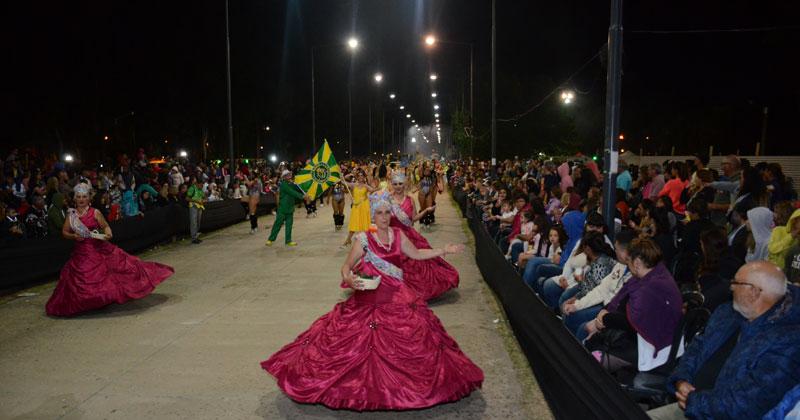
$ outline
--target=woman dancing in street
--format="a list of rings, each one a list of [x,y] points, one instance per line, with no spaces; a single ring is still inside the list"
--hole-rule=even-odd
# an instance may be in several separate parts
[[[348,236],[343,245],[348,247],[352,242],[352,238],[355,233],[368,231],[371,222],[368,195],[378,189],[371,186],[365,173],[362,169],[354,169],[356,182],[349,182],[345,181],[345,185],[349,188],[352,194],[353,203],[351,205],[351,210],[349,224],[349,231]]]
[[[462,251],[464,246],[449,244],[440,249],[417,249],[400,228],[390,227],[392,204],[382,195],[375,195],[372,209],[377,231],[359,233],[341,270],[342,286],[354,289],[354,293],[312,324],[310,328],[260,365],[275,377],[280,388],[295,402],[321,404],[333,409],[366,410],[402,410],[419,409],[459,400],[481,386],[484,378],[483,373],[461,350],[423,300],[404,281],[409,270],[405,263],[410,260],[427,260]],[[378,288],[366,290],[364,276],[379,276]]]

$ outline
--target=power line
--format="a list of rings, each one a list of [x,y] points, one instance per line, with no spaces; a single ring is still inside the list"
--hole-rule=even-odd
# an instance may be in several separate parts
[[[548,99],[559,91],[564,85],[568,83],[585,68],[605,51],[606,44],[603,44],[595,54],[583,64],[563,82],[545,96],[536,104],[527,110],[512,117],[502,119],[498,118],[497,121],[502,122],[515,122],[543,105]]]
[[[636,33],[659,34],[683,34],[706,33],[717,33],[758,32],[762,32],[782,30],[793,30],[800,29],[800,26],[796,25],[792,26],[778,26],[764,27],[742,28],[720,29],[703,29],[681,30],[626,30],[626,33]]]

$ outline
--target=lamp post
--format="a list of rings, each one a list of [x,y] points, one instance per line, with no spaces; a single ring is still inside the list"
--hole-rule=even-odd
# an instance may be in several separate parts
[[[474,126],[475,117],[474,116],[474,44],[472,43],[439,40],[432,34],[428,34],[425,39],[424,42],[427,48],[431,49],[438,43],[465,46],[469,47],[470,72],[469,76],[470,80],[469,94],[470,100],[470,126]],[[472,136],[470,139],[470,153],[472,154],[474,143]]]
[[[348,80],[348,157],[352,158],[353,151],[352,138],[352,95],[353,73],[353,57],[360,43],[356,37],[350,37],[347,43],[349,49],[352,54],[351,57],[351,63]]]
[[[226,70],[227,92],[227,102],[228,124],[228,128],[227,132],[229,144],[230,168],[230,174],[236,174],[236,165],[234,151],[233,129],[232,116],[231,83],[230,56],[230,44],[229,21],[229,2],[226,0],[225,5],[226,42]]]
[[[605,140],[603,192],[603,215],[612,240],[614,232],[615,196],[615,177],[617,170],[616,165],[612,166],[612,156],[616,156],[617,139],[619,135],[621,88],[621,61],[623,34],[622,19],[622,0],[611,0],[610,23],[608,33],[608,62],[605,122]]]

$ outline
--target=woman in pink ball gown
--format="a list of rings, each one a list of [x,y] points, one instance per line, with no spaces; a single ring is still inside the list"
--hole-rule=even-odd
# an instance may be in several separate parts
[[[90,198],[90,187],[86,184],[80,184],[74,188],[76,208],[70,209],[62,231],[64,238],[77,241],[70,259],[62,269],[58,283],[46,306],[46,314],[53,316],[69,317],[87,311],[104,307],[112,303],[123,303],[130,300],[144,297],[151,293],[157,285],[175,272],[171,267],[157,263],[143,261],[126,253],[121,249],[107,241],[112,238],[112,232],[108,224],[100,212],[89,206]],[[103,229],[104,239],[92,238],[92,231]]]
[[[312,324],[310,328],[260,365],[275,377],[280,388],[293,400],[302,403],[318,403],[334,409],[364,410],[399,410],[420,409],[461,399],[480,387],[483,381],[483,372],[465,356],[421,297],[404,283],[405,261],[430,259],[461,251],[464,246],[448,245],[441,249],[417,249],[399,228],[390,227],[391,203],[385,199],[373,204],[373,220],[377,227],[377,231],[359,233],[341,271],[343,286],[355,289],[354,293]],[[380,276],[380,283],[375,290],[365,290],[362,276]],[[354,275],[353,270],[360,273],[360,278]]]
[[[427,260],[412,260],[408,261],[405,268],[406,274],[404,280],[406,284],[428,301],[439,296],[450,289],[458,287],[459,281],[459,275],[456,269],[442,258],[434,258]],[[405,235],[414,245],[418,249],[431,249],[430,243],[413,227],[415,222],[423,218],[426,214],[434,211],[435,206],[428,207],[417,213],[413,199],[406,192],[406,176],[398,171],[391,178],[391,193],[392,211],[391,226],[401,229]]]

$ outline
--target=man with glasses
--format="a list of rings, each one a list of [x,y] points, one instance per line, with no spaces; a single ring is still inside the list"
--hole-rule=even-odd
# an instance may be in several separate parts
[[[711,317],[703,335],[695,338],[689,346],[672,375],[667,381],[668,390],[675,393],[678,402],[647,412],[653,419],[715,418],[759,419],[781,401],[782,396],[800,381],[800,288],[788,284],[785,276],[779,268],[767,261],[755,261],[740,268],[730,286],[733,293],[733,302],[719,306]]]

